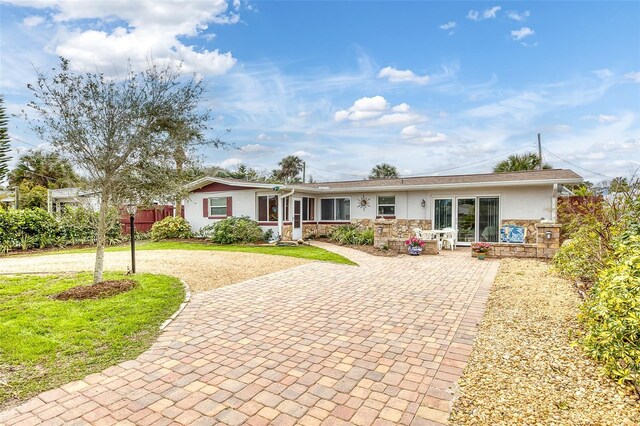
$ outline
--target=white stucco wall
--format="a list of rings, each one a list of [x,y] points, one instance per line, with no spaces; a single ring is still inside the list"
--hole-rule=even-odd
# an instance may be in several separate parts
[[[206,192],[197,192],[190,194],[189,198],[184,201],[185,213],[185,218],[189,223],[194,232],[219,220],[220,219],[211,219],[203,216],[203,199],[211,197],[232,197],[232,212],[234,216],[247,216],[256,221],[257,209],[256,202],[256,190],[250,189],[245,190]]]
[[[553,185],[546,186],[510,187],[503,187],[467,189],[410,192],[406,203],[408,218],[417,219],[433,219],[433,213],[434,199],[439,198],[490,196],[500,196],[501,219],[538,219],[543,218],[550,219],[552,215]],[[425,200],[425,207],[420,206],[423,199]]]
[[[351,219],[375,219],[377,212],[377,195],[394,195],[396,199],[396,219],[433,219],[433,205],[436,198],[491,196],[500,196],[500,219],[522,219],[537,220],[541,218],[550,219],[552,215],[553,185],[540,186],[476,188],[455,189],[432,191],[406,191],[396,192],[362,193],[313,194],[296,191],[292,197],[285,198],[285,202],[291,203],[293,198],[316,197],[315,219],[320,221],[320,198],[350,198],[350,207]],[[233,197],[233,216],[247,216],[257,221],[257,195],[275,195],[273,191],[258,189],[229,191],[192,193],[185,203],[185,217],[195,231],[218,220],[203,217],[202,207],[203,199],[210,197]],[[370,206],[365,209],[358,207],[358,201],[362,195],[369,198]],[[277,226],[263,226],[264,231],[272,227],[277,232]],[[421,206],[422,200],[425,200],[425,207]],[[293,212],[292,204],[289,211]]]

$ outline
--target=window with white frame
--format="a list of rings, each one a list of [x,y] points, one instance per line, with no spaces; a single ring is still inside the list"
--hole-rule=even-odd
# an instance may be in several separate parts
[[[321,200],[321,209],[320,216],[322,221],[346,221],[350,220],[350,198],[326,198]]]
[[[395,196],[390,196],[387,195],[383,196],[378,196],[377,199],[378,212],[378,216],[395,216]]]
[[[209,210],[210,216],[227,216],[227,197],[213,197],[209,199]]]

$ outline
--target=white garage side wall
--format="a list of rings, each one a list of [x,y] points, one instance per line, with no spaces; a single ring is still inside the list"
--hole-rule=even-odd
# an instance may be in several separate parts
[[[211,197],[232,197],[232,212],[233,216],[247,216],[252,219],[256,220],[257,209],[256,204],[256,190],[252,189],[247,190],[227,191],[205,192],[199,192],[191,193],[188,199],[184,201],[185,213],[185,218],[191,227],[192,231],[196,232],[203,227],[215,223],[221,219],[211,219],[203,216],[203,199]]]
[[[438,198],[490,196],[500,196],[501,219],[534,219],[538,220],[542,218],[548,219],[552,218],[553,185],[542,186],[503,187],[451,189],[434,191],[423,191],[409,192],[407,202],[407,214],[409,219],[433,219],[433,207],[434,199]],[[425,206],[422,208],[422,200],[425,200]],[[398,214],[397,218],[406,218]]]

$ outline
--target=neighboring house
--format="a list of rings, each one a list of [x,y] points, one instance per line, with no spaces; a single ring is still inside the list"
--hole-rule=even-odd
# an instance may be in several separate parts
[[[78,188],[63,188],[59,189],[49,189],[48,194],[47,209],[49,213],[63,212],[65,208],[72,207],[83,207],[95,210],[99,209],[99,202],[97,194],[94,192],[84,192]]]
[[[202,178],[188,185],[189,197],[184,202],[185,217],[194,231],[229,216],[246,216],[257,221],[264,230],[271,229],[286,240],[326,235],[336,226],[352,223],[364,227],[375,227],[377,222],[391,224],[392,237],[408,237],[414,227],[428,229],[457,228],[459,245],[469,244],[474,241],[498,241],[499,228],[506,223],[525,226],[532,231],[526,240],[534,239],[535,225],[543,219],[555,221],[557,197],[564,185],[581,183],[583,179],[571,170],[552,169],[548,170],[517,172],[330,182],[307,184],[276,184],[210,177]]]
[[[15,191],[13,190],[0,190],[0,206],[4,208],[11,208],[15,207]]]

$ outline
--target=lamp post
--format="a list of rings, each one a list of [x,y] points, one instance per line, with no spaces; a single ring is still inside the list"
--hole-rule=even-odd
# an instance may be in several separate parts
[[[130,216],[130,231],[131,253],[131,273],[135,274],[136,270],[135,263],[135,225],[134,225],[136,210],[137,212],[137,205],[131,203],[126,206],[126,210]]]

